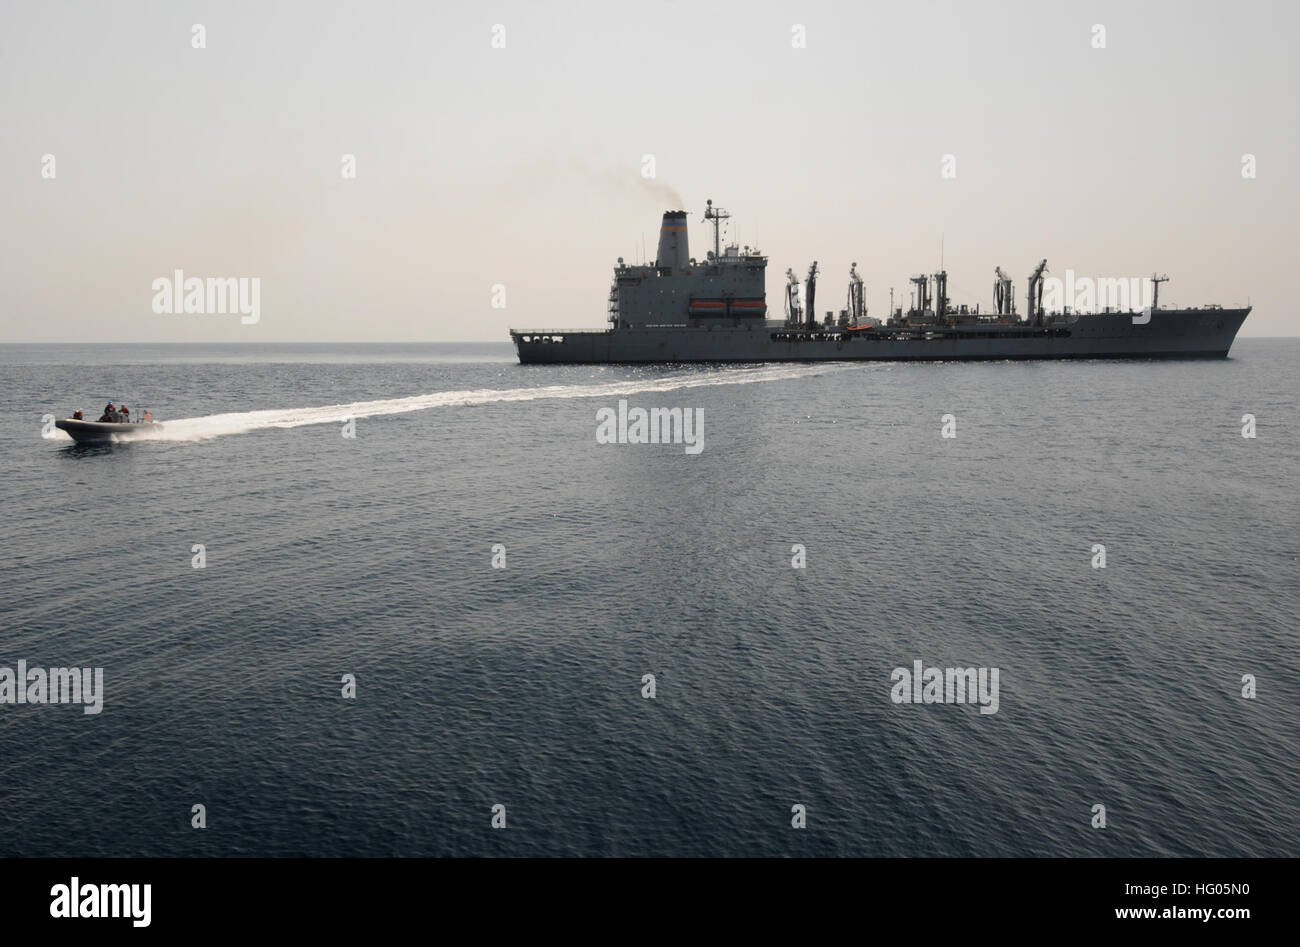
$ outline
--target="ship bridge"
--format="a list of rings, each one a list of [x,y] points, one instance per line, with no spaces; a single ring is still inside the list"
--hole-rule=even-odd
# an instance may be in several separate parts
[[[652,264],[628,265],[620,258],[614,272],[608,303],[609,322],[614,328],[762,325],[766,319],[765,272],[768,259],[755,248],[720,245],[720,221],[730,216],[709,202],[704,218],[714,223],[714,247],[703,262],[689,256],[688,230],[685,211],[669,211],[664,213],[656,259]]]

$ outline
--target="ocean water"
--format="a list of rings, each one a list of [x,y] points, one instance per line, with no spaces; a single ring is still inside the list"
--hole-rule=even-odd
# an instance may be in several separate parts
[[[1300,846],[1299,433],[1300,341],[1241,339],[1227,361],[634,367],[519,367],[507,346],[0,346],[0,372],[8,408],[0,418],[0,666],[104,668],[104,709],[0,703],[0,855],[777,855],[991,856],[1294,855]],[[893,702],[891,673],[923,665],[999,669],[999,708]],[[638,405],[702,410],[704,445],[596,443],[597,411]],[[58,431],[42,435],[42,416],[97,411],[111,398],[167,421],[159,437],[79,448]],[[341,697],[343,674],[356,675],[356,698]],[[206,806],[206,829],[191,828],[193,805]],[[794,805],[806,807],[807,829],[790,827]],[[1245,413],[1257,417],[1257,438],[1241,437]],[[505,805],[506,829],[491,827],[493,805]],[[941,437],[942,415],[955,416],[956,438]],[[1106,545],[1106,568],[1092,568],[1095,543]],[[1255,676],[1257,697],[1242,697],[1243,675]],[[806,568],[792,568],[793,545],[805,547]]]

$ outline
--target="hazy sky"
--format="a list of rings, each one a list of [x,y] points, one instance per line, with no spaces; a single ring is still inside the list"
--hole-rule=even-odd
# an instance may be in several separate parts
[[[1168,272],[1162,304],[1254,304],[1242,335],[1300,335],[1294,304],[1300,244],[1299,4],[1292,2],[693,2],[353,3],[0,1],[0,341],[117,339],[131,341],[506,340],[505,328],[603,328],[611,265],[654,251],[660,214],[676,203],[690,212],[692,255],[703,256],[709,236],[700,219],[706,197],[732,211],[739,239],[768,253],[768,305],[779,315],[784,269],[820,261],[819,309],[841,308],[850,261],[859,262],[873,314],[884,315],[891,285],[904,294],[909,274],[937,269],[942,238],[952,301],[990,306],[994,265],[1010,270],[1022,311],[1026,274],[1045,256],[1053,274],[1119,277]],[[189,276],[261,278],[261,322],[244,326],[237,315],[155,315],[151,282],[180,268]],[[1242,179],[1242,155],[1256,156],[1257,178]],[[492,285],[506,286],[506,309],[492,309]],[[940,177],[942,155],[955,156],[956,179]],[[356,179],[341,176],[343,154],[356,155]],[[656,181],[641,178],[645,154],[655,156]],[[192,48],[193,24],[205,26],[206,49]],[[806,28],[806,48],[792,48],[794,25]],[[41,177],[45,154],[55,156],[55,178]],[[1093,48],[1094,24],[1105,26],[1105,49]],[[505,48],[492,48],[494,24],[504,25]]]

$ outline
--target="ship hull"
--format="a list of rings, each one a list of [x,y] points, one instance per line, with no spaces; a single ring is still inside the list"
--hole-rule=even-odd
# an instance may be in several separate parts
[[[55,420],[55,427],[64,431],[78,443],[91,443],[112,441],[116,438],[145,430],[156,430],[161,428],[161,424],[151,421],[125,422],[100,422],[71,418]]]
[[[511,331],[522,364],[585,364],[855,360],[908,361],[1057,359],[1086,358],[1226,358],[1238,330],[1251,310],[1239,309],[1156,310],[1146,324],[1134,324],[1132,313],[1083,315],[1067,326],[1039,328],[994,325],[984,326],[888,328],[849,332],[835,330],[807,333],[769,326],[662,327],[570,332]]]

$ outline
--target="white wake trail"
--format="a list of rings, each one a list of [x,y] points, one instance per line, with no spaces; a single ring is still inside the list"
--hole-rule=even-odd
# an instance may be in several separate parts
[[[293,409],[274,409],[213,415],[164,421],[158,429],[135,430],[118,436],[120,440],[194,441],[270,428],[289,428],[307,425],[344,422],[349,419],[406,413],[434,408],[536,400],[611,397],[703,387],[780,381],[861,368],[858,364],[835,364],[767,366],[755,368],[729,368],[654,380],[633,380],[587,385],[560,385],[514,389],[476,389],[445,391],[402,398]]]

